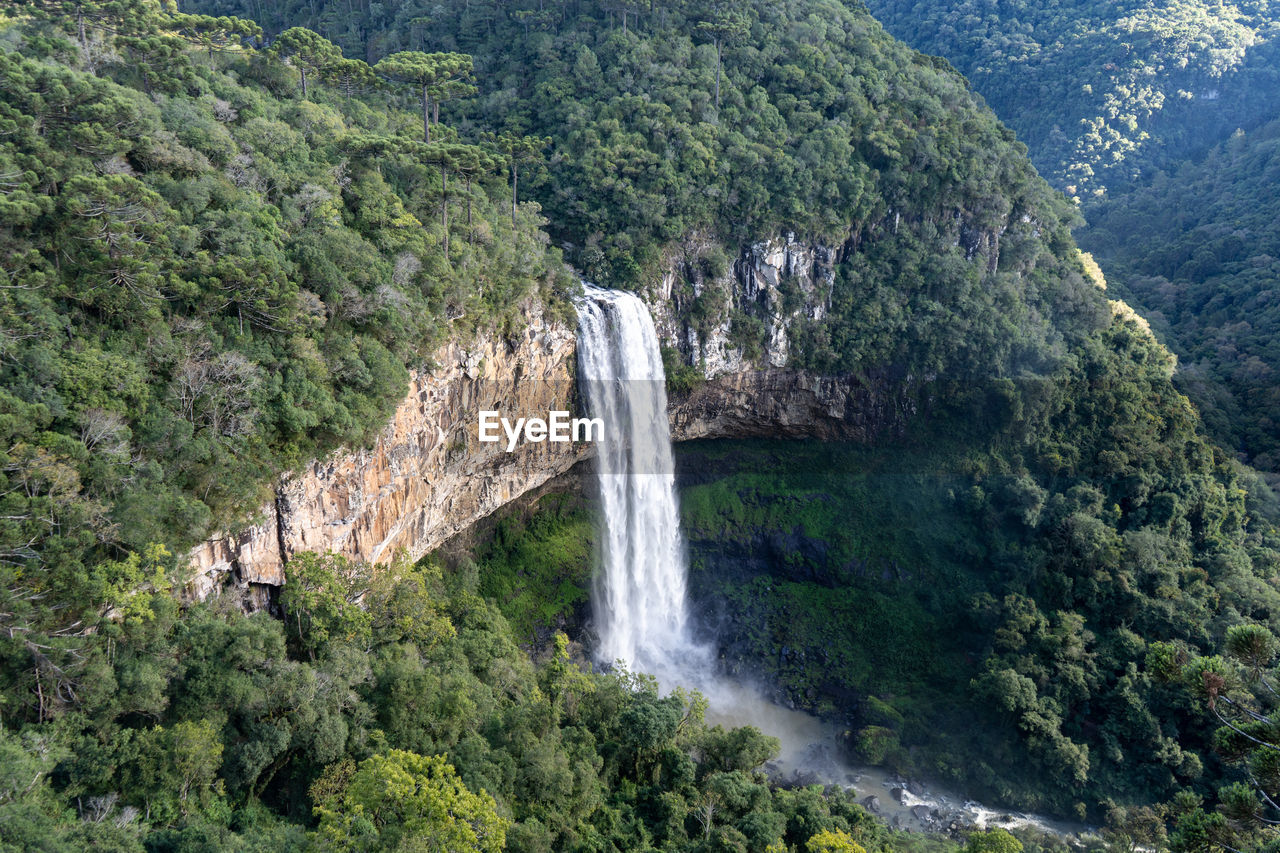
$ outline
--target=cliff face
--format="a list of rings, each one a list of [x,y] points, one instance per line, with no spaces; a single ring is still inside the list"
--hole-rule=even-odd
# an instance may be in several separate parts
[[[574,408],[575,333],[530,306],[526,331],[514,341],[485,336],[467,344],[449,344],[434,355],[436,369],[414,373],[409,391],[372,449],[336,454],[279,483],[274,502],[262,509],[260,522],[236,536],[213,539],[192,551],[191,595],[203,598],[225,586],[237,586],[253,607],[264,605],[270,588],[285,583],[287,558],[302,551],[334,551],[365,562],[386,562],[401,547],[415,560],[508,502],[554,478],[591,453],[589,444],[521,443],[509,454],[504,443],[480,444],[477,439],[478,412],[488,409],[514,417]],[[821,377],[788,368],[790,326],[800,317],[820,319],[828,306],[835,253],[829,249],[784,240],[753,245],[718,275],[703,275],[674,259],[657,290],[647,297],[660,337],[706,377],[693,390],[671,396],[670,415],[675,440],[711,437],[806,437],[868,441],[901,428],[915,411],[900,383]],[[758,317],[765,333],[754,354],[734,341],[733,316]],[[705,299],[697,322],[689,300]]]
[[[508,454],[503,442],[481,444],[476,437],[480,410],[524,414],[572,409],[575,333],[530,308],[526,331],[514,341],[485,336],[466,345],[451,343],[434,354],[436,369],[414,373],[409,391],[371,449],[341,453],[316,462],[278,484],[275,501],[261,510],[262,521],[236,536],[210,540],[192,551],[193,577],[189,593],[203,598],[224,585],[235,584],[258,606],[265,601],[266,588],[284,584],[286,560],[296,552],[332,550],[358,560],[383,563],[402,547],[415,559],[509,501],[568,468],[585,454],[582,445],[523,442]]]
[[[790,330],[801,319],[822,320],[829,309],[837,251],[823,245],[797,242],[790,236],[755,244],[741,252],[724,272],[708,271],[705,259],[719,248],[711,241],[695,236],[686,240],[682,253],[670,258],[658,289],[648,299],[660,337],[690,364],[700,365],[707,378],[765,368],[782,368],[788,364],[791,355]],[[735,319],[754,318],[763,327],[758,353],[750,354],[734,329]]]
[[[825,377],[792,368],[792,335],[797,322],[823,320],[829,310],[838,251],[822,244],[799,242],[789,236],[755,244],[742,251],[725,274],[709,276],[701,259],[716,248],[711,242],[692,237],[681,256],[671,259],[657,291],[649,300],[660,338],[688,363],[699,366],[705,380],[688,392],[672,395],[670,415],[673,439],[752,437],[842,439],[865,441],[901,430],[916,411],[908,382],[877,378]],[[736,333],[734,325],[746,321],[747,334]]]

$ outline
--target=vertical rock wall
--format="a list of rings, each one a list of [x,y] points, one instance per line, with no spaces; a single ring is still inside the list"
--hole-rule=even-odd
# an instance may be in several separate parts
[[[335,453],[280,482],[273,502],[261,509],[262,521],[236,536],[212,539],[192,551],[193,574],[189,592],[200,599],[228,584],[253,589],[284,584],[286,559],[299,551],[335,551],[351,558],[375,563],[388,561],[402,547],[415,559],[507,502],[566,470],[585,453],[582,446],[549,443],[521,444],[508,454],[504,442],[480,444],[477,433],[479,411],[492,410],[516,417],[574,408],[574,332],[531,308],[525,331],[513,341],[486,335],[468,344],[451,343],[434,354],[435,369],[414,372],[408,393],[371,448]]]
[[[468,344],[450,343],[434,355],[435,368],[413,374],[409,391],[372,448],[335,453],[280,482],[273,502],[261,509],[259,522],[235,536],[212,539],[193,550],[190,594],[201,599],[227,586],[238,587],[253,607],[263,605],[268,589],[284,584],[288,557],[302,551],[334,551],[356,560],[385,563],[401,548],[416,560],[508,502],[554,478],[591,453],[590,445],[522,444],[509,454],[502,445],[478,444],[478,412],[487,409],[518,416],[574,409],[575,332],[530,306],[525,331],[513,341],[485,335]],[[672,258],[659,286],[647,298],[660,338],[706,377],[693,390],[671,396],[670,416],[675,440],[711,437],[805,437],[867,441],[901,430],[916,411],[911,397],[899,385],[811,375],[790,367],[790,329],[801,319],[821,320],[829,308],[836,252],[824,246],[798,243],[790,237],[753,244],[716,275],[706,275],[695,259],[715,246],[692,238],[684,258]],[[734,314],[757,318],[765,331],[754,359],[733,341]]]

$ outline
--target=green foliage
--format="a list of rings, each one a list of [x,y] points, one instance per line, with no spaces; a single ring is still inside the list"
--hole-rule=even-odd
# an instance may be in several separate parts
[[[470,792],[442,756],[425,757],[401,750],[393,750],[385,755],[373,755],[361,763],[342,794],[315,806],[321,822],[317,831],[324,849],[376,851],[390,849],[454,852],[496,853],[503,850],[507,824],[496,812],[496,805],[490,796]]]
[[[488,539],[475,550],[476,568],[480,577],[479,592],[497,603],[516,635],[523,639],[532,638],[539,629],[564,626],[585,605],[593,569],[595,522],[579,497],[553,492],[540,498],[527,516],[513,514],[499,520]]]
[[[329,68],[342,59],[340,49],[331,42],[310,30],[300,27],[293,27],[277,36],[270,50],[300,71],[303,100],[308,97],[308,89],[307,76],[309,71],[314,75]]]
[[[810,853],[866,853],[865,848],[846,833],[842,831],[825,830],[810,837],[806,844],[806,850]]]
[[[1058,5],[917,0],[873,0],[868,4],[893,32],[921,50],[949,58],[1027,145],[1042,175],[1082,202],[1090,224],[1078,237],[1105,265],[1113,288],[1142,311],[1182,361],[1177,384],[1200,408],[1211,436],[1248,463],[1270,473],[1280,470],[1277,315],[1268,297],[1277,275],[1277,212],[1274,193],[1280,88],[1277,84],[1280,8],[1268,0],[1226,4],[1196,0]]]
[[[444,164],[413,147],[412,118],[376,91],[355,99],[361,88],[373,90],[364,69],[343,65],[337,48],[310,30],[290,29],[262,54],[249,47],[257,27],[237,19],[167,14],[156,3],[36,3],[5,21],[0,60],[0,384],[0,608],[17,631],[59,632],[59,643],[94,629],[99,618],[146,611],[144,596],[187,579],[164,576],[176,558],[148,554],[154,542],[175,556],[219,530],[234,534],[268,498],[271,479],[333,448],[369,442],[404,395],[408,375],[444,340],[492,327],[512,330],[525,295],[571,283],[530,207],[511,217],[498,155],[477,146],[449,141]],[[306,100],[279,99],[291,86],[285,61],[308,76]],[[465,187],[441,187],[440,169],[465,177]],[[343,78],[346,98],[320,82]]]
[[[945,57],[958,68],[1027,145],[1040,172],[1070,195],[1086,199],[1100,196],[1151,167],[1173,163],[1225,137],[1238,127],[1254,127],[1280,107],[1276,85],[1276,32],[1280,11],[1270,0],[1225,4],[1200,0],[1031,4],[1010,0],[989,3],[925,0],[872,0],[868,5],[893,33],[924,52]]]
[[[900,748],[897,734],[891,729],[881,726],[867,726],[857,731],[855,748],[860,759],[872,765],[883,765],[891,762]]]
[[[433,103],[437,105],[443,100],[474,93],[476,89],[465,82],[470,78],[472,70],[472,59],[468,55],[453,53],[440,53],[428,54],[416,51],[403,51],[381,59],[373,69],[377,73],[393,81],[414,86],[421,94],[424,142],[429,144],[432,121],[430,110]]]
[[[1239,132],[1198,160],[1156,175],[1093,209],[1083,239],[1108,267],[1111,286],[1141,309],[1180,357],[1178,384],[1196,403],[1212,436],[1243,460],[1266,472],[1280,471],[1280,381],[1280,312],[1271,304],[1280,253],[1280,214],[1272,188],[1280,168],[1280,121],[1246,132]]]
[[[1021,853],[1023,845],[1006,830],[999,828],[994,828],[986,831],[972,833],[968,838],[964,849],[966,853]]]
[[[285,619],[298,646],[314,659],[318,651],[322,653],[333,640],[361,647],[367,645],[371,638],[371,618],[368,611],[358,605],[365,592],[366,581],[358,567],[342,556],[330,554],[322,556],[306,552],[289,561],[287,581],[279,598]]]
[[[1119,317],[1044,381],[940,385],[930,416],[900,441],[869,448],[776,443],[685,446],[679,454],[698,481],[682,495],[695,596],[720,619],[720,640],[732,664],[780,685],[792,702],[839,719],[859,755],[905,771],[946,778],[984,796],[1065,814],[1102,813],[1106,802],[1149,803],[1189,785],[1213,786],[1230,780],[1213,754],[1214,734],[1170,682],[1190,681],[1203,696],[1224,695],[1246,674],[1216,658],[1188,669],[1189,648],[1206,651],[1221,637],[1255,669],[1271,665],[1280,539],[1265,521],[1249,514],[1237,469],[1196,434],[1195,412],[1170,384],[1166,357],[1152,339]]]
[[[403,51],[463,51],[474,57],[479,97],[454,108],[464,121],[526,150],[551,146],[544,162],[522,164],[514,146],[509,152],[512,190],[537,199],[549,216],[551,231],[585,277],[604,285],[646,289],[681,243],[698,234],[730,247],[730,257],[763,238],[784,233],[821,241],[851,258],[833,296],[835,310],[801,334],[796,363],[825,370],[1002,373],[1042,364],[1069,341],[1105,320],[1103,304],[1062,251],[1074,213],[1028,168],[1022,147],[977,103],[959,77],[888,38],[864,10],[828,0],[643,5],[598,2],[491,8],[457,0],[431,4],[399,0],[355,9],[334,2],[278,4],[265,23],[269,29],[305,23],[353,52],[396,57]],[[754,351],[764,337],[759,310],[723,311],[715,305],[715,324],[732,315],[734,338]],[[248,11],[249,0],[203,0],[209,11]]]
[[[698,365],[692,365],[685,362],[677,351],[670,347],[663,345],[661,352],[667,393],[676,394],[686,393],[701,386],[705,381],[705,374]]]
[[[75,836],[70,802],[96,798],[133,847],[251,849],[296,840],[312,807],[333,845],[415,844],[441,830],[472,847],[505,835],[511,849],[801,849],[816,837],[878,851],[902,844],[839,792],[772,790],[757,771],[777,745],[756,731],[707,729],[698,696],[662,696],[649,678],[579,672],[567,637],[536,667],[516,645],[579,605],[587,581],[589,518],[559,511],[510,526],[456,575],[400,564],[374,578],[332,556],[297,556],[281,599],[287,623],[206,603],[180,614],[167,589],[175,552],[262,504],[270,477],[341,444],[369,440],[435,343],[491,325],[510,330],[523,297],[567,288],[538,210],[587,276],[638,287],[698,234],[733,248],[785,232],[838,249],[826,314],[796,329],[793,366],[856,377],[888,409],[922,413],[903,442],[878,449],[787,449],[688,494],[697,584],[721,595],[731,662],[755,661],[802,706],[847,719],[863,752],[1034,807],[1076,814],[1169,793],[1205,773],[1214,787],[1228,781],[1204,756],[1209,739],[1244,761],[1238,733],[1214,736],[1168,681],[1190,677],[1210,702],[1225,701],[1273,649],[1265,634],[1234,629],[1250,619],[1276,630],[1276,534],[1252,515],[1239,472],[1198,436],[1195,413],[1169,382],[1169,355],[1131,322],[1115,320],[1067,234],[1077,215],[1034,174],[1019,146],[946,66],[889,40],[863,10],[826,0],[721,4],[542,3],[536,10],[469,2],[291,3],[266,8],[277,49],[261,55],[236,42],[253,28],[164,17],[149,5],[37,3],[0,41],[0,246],[9,260],[0,292],[0,572],[5,753],[25,777],[17,838]],[[1222,811],[1180,810],[1171,845],[1214,844],[1253,808],[1242,790],[1226,786]],[[765,305],[713,306],[706,290],[693,301],[699,330],[724,321],[744,349],[761,345]],[[1249,669],[1192,657],[1228,631]],[[186,30],[223,26],[225,50],[200,55]],[[689,262],[704,281],[729,267],[714,247]],[[698,536],[737,559],[736,573],[715,574]],[[1275,764],[1248,759],[1259,779],[1280,778]],[[209,11],[237,11],[241,0],[207,0]],[[342,59],[332,43],[381,63]],[[298,101],[290,66],[307,75]]]
[[[855,805],[851,792],[771,789],[758,768],[778,750],[778,742],[752,729],[707,728],[704,697],[680,690],[663,697],[652,678],[622,671],[604,675],[581,666],[579,649],[560,633],[542,664],[532,664],[494,604],[476,596],[465,573],[446,574],[432,564],[395,563],[370,572],[327,556],[297,555],[307,588],[293,604],[340,590],[332,610],[317,609],[302,623],[312,638],[353,588],[343,578],[368,578],[362,617],[373,632],[331,629],[315,655],[294,637],[292,624],[261,613],[247,616],[230,600],[191,605],[180,620],[171,597],[152,596],[150,617],[111,623],[80,648],[93,670],[76,684],[78,709],[54,722],[14,726],[9,710],[28,685],[6,678],[0,736],[0,844],[15,849],[81,850],[85,849],[318,850],[512,850],[609,849],[702,850],[706,839],[747,839],[752,848],[801,849],[814,832],[844,833],[875,853],[910,847]]]
[[[1257,849],[1280,842],[1280,834],[1275,830],[1277,816],[1276,797],[1280,795],[1280,728],[1276,726],[1277,713],[1276,672],[1272,667],[1277,641],[1269,628],[1256,622],[1229,626],[1222,645],[1227,657],[1193,655],[1184,649],[1176,662],[1180,665],[1171,676],[1214,722],[1221,724],[1214,734],[1213,745],[1221,760],[1243,771],[1244,779],[1216,788],[1216,809],[1206,812],[1199,796],[1184,791],[1171,803],[1174,827],[1169,839],[1172,850],[1201,850],[1207,845],[1224,845],[1239,849]]]

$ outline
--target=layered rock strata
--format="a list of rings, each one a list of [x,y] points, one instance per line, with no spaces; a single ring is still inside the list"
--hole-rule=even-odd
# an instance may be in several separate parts
[[[371,448],[334,454],[279,482],[274,501],[261,509],[262,520],[234,537],[213,538],[193,551],[190,595],[201,598],[231,583],[261,600],[259,586],[282,586],[288,557],[303,551],[332,551],[370,563],[387,562],[401,548],[414,560],[484,516],[568,468],[585,454],[585,445],[522,442],[508,453],[505,440],[483,444],[478,441],[479,412],[489,410],[521,417],[574,408],[574,331],[530,308],[526,331],[513,341],[485,335],[468,344],[450,343],[434,354],[435,369],[414,372],[408,393]]]

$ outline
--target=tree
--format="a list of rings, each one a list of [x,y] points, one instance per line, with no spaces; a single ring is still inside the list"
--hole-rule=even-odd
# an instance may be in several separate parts
[[[156,311],[162,299],[163,274],[157,259],[162,255],[169,230],[165,226],[171,214],[163,199],[139,180],[129,175],[75,175],[64,186],[62,200],[68,214],[65,231],[60,235],[65,244],[64,252],[75,265],[77,273],[73,298],[111,314],[131,314],[135,316]]]
[[[362,602],[371,615],[373,632],[378,644],[408,642],[423,650],[430,650],[456,636],[455,628],[442,610],[437,592],[441,582],[440,568],[430,564],[415,568],[402,550],[397,555],[390,566],[381,567],[374,573],[369,590]]]
[[[438,100],[461,96],[464,92],[475,91],[467,83],[472,73],[472,59],[468,55],[456,53],[426,53],[415,51],[402,51],[384,58],[373,67],[377,73],[392,81],[415,86],[420,89],[423,120],[423,142],[430,144],[431,110],[433,98]]]
[[[219,737],[218,728],[209,721],[201,719],[197,722],[181,721],[166,730],[163,748],[171,764],[171,777],[176,787],[179,801],[185,812],[189,800],[193,797],[207,799],[216,785],[216,774],[220,765],[224,746]]]
[[[700,766],[703,772],[716,771],[724,772],[743,771],[750,772],[779,755],[780,743],[777,738],[765,735],[753,726],[746,726],[727,730],[718,725],[703,733],[699,746],[702,754]]]
[[[554,648],[552,656],[542,672],[542,686],[550,697],[558,719],[562,713],[571,720],[576,718],[577,706],[580,700],[594,692],[596,683],[571,660],[569,652],[569,637],[564,633],[558,630],[553,637]]]
[[[1274,704],[1280,697],[1271,668],[1280,645],[1269,629],[1257,623],[1245,623],[1229,627],[1223,646],[1227,656],[1187,656],[1182,649],[1168,643],[1154,643],[1147,662],[1148,670],[1162,680],[1179,682],[1199,699],[1221,726],[1214,734],[1214,747],[1224,760],[1242,767],[1248,781],[1219,788],[1217,812],[1208,812],[1188,800],[1175,816],[1175,831],[1170,835],[1175,849],[1196,849],[1201,844],[1244,846],[1264,827],[1271,835],[1280,816],[1280,728]]]
[[[750,29],[750,18],[736,6],[721,0],[717,0],[710,8],[707,18],[697,23],[696,30],[706,34],[712,39],[716,52],[716,63],[715,104],[719,109],[721,82],[723,48],[726,43],[732,43],[741,38]]]
[[[441,853],[498,853],[504,846],[508,822],[497,814],[495,801],[487,794],[470,792],[443,756],[423,756],[403,750],[392,750],[384,755],[375,755],[363,760],[341,794],[332,789],[341,787],[340,776],[330,787],[326,800],[315,805],[320,822],[317,837],[341,849],[366,851],[399,849]]]
[[[222,16],[218,17],[195,14],[172,13],[162,21],[166,29],[170,29],[181,37],[204,48],[211,57],[214,50],[227,50],[242,43],[245,39],[252,39],[259,43],[263,35],[262,28],[255,22],[236,17]]]
[[[308,552],[294,555],[286,567],[286,582],[281,595],[281,605],[300,645],[313,660],[333,639],[365,645],[369,639],[371,620],[370,614],[357,603],[364,591],[364,567],[332,552],[323,555]]]
[[[320,35],[303,27],[294,27],[285,31],[278,36],[271,48],[273,54],[281,58],[298,69],[301,76],[302,94],[303,100],[308,98],[308,72],[319,73],[343,59],[338,47]]]
[[[323,71],[325,78],[338,85],[349,100],[356,94],[376,89],[381,82],[381,78],[376,74],[371,66],[359,59],[342,58],[327,66]]]
[[[1157,809],[1146,806],[1136,806],[1128,807],[1112,806],[1107,810],[1105,827],[1103,831],[1104,838],[1116,849],[1132,853],[1139,849],[1164,849],[1167,845],[1167,834],[1163,807]]]
[[[511,181],[512,205],[511,212],[513,226],[515,223],[518,200],[519,167],[521,163],[533,162],[541,158],[541,150],[551,144],[551,137],[524,136],[505,132],[496,136],[490,134],[487,138],[506,159],[510,169]]]
[[[479,89],[465,78],[447,78],[432,88],[431,96],[433,107],[433,124],[439,124],[439,108],[442,103],[456,99],[474,96]],[[471,71],[468,63],[465,74],[470,75]]]
[[[473,208],[472,182],[478,177],[494,171],[500,167],[501,159],[477,146],[458,146],[454,162],[454,168],[462,176],[465,183],[467,200],[467,223],[469,242],[472,238]]]
[[[628,28],[627,21],[629,16],[634,16],[638,19],[640,13],[641,3],[636,0],[609,0],[604,5],[610,16],[611,21],[615,12],[621,16],[622,32],[625,34]],[[650,7],[652,11],[651,3]]]
[[[96,54],[88,34],[91,28],[101,28],[111,36],[135,37],[147,33],[154,33],[157,20],[158,5],[144,0],[117,0],[111,3],[100,0],[19,0],[5,5],[13,9],[0,9],[0,15],[30,14],[53,23],[67,32],[75,35],[85,67],[93,73],[97,72],[100,56]]]
[[[991,829],[970,834],[966,842],[965,853],[1020,853],[1023,849],[1022,843],[1004,829],[998,828]]]
[[[442,248],[445,259],[449,260],[449,240],[450,234],[448,213],[449,191],[448,179],[451,172],[463,175],[467,183],[468,197],[468,224],[470,228],[472,216],[470,189],[472,179],[497,167],[498,161],[493,155],[483,149],[473,145],[453,143],[400,143],[396,146],[423,163],[436,166],[440,170],[441,186],[440,214],[442,229]]]
[[[810,837],[806,844],[806,850],[810,853],[866,853],[865,848],[854,840],[849,834],[840,830],[824,830]]]

